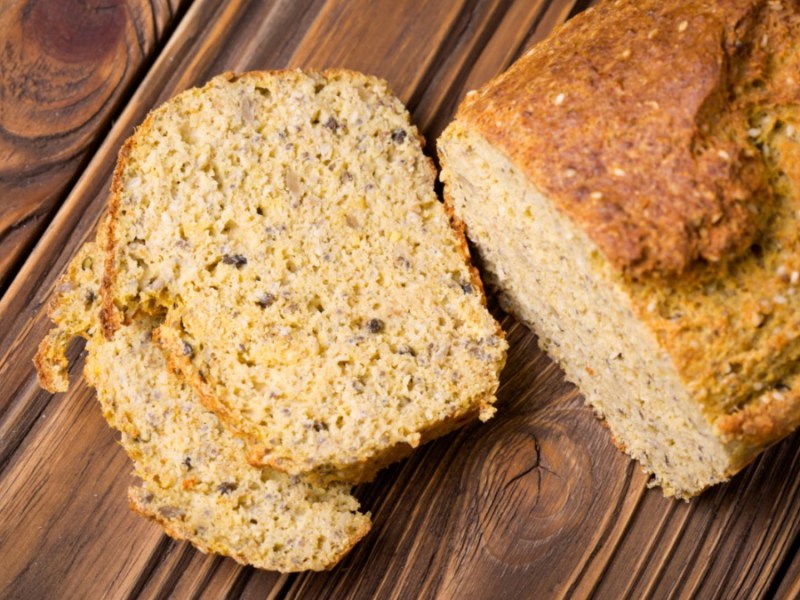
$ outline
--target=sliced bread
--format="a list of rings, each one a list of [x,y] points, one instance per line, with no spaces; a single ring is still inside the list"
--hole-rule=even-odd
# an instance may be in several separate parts
[[[121,432],[121,443],[132,460],[140,484],[129,488],[131,508],[161,524],[170,536],[189,541],[201,550],[229,556],[242,563],[284,572],[326,569],[337,563],[370,528],[370,517],[358,512],[358,503],[345,484],[318,486],[304,479],[247,464],[245,444],[222,427],[215,415],[201,406],[192,390],[169,369],[162,352],[152,340],[152,331],[159,323],[154,317],[139,315],[117,331],[113,341],[105,340],[96,326],[100,305],[94,294],[102,272],[102,261],[94,244],[88,242],[73,260],[59,285],[50,311],[57,325],[51,337],[44,339],[36,363],[43,387],[65,389],[68,382],[63,367],[65,342],[74,335],[88,336],[85,377],[96,389],[104,415],[110,425]]]
[[[219,76],[202,88],[188,90],[154,111],[123,148],[114,179],[102,295],[104,332],[109,338],[141,310],[164,319],[156,337],[207,407],[248,442],[250,461],[294,474],[310,473],[325,479],[358,481],[370,479],[379,467],[408,453],[412,448],[475,417],[490,418],[506,347],[502,332],[486,309],[481,283],[470,264],[465,238],[434,194],[434,170],[404,107],[381,80],[348,71],[313,73],[286,71]]]

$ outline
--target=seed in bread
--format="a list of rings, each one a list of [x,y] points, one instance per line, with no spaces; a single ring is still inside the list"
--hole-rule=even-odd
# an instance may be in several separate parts
[[[123,148],[116,173],[110,210],[108,255],[103,289],[105,331],[110,336],[130,315],[140,310],[166,315],[156,337],[208,407],[230,428],[249,439],[251,461],[295,474],[311,472],[327,479],[357,481],[371,478],[377,468],[400,457],[426,439],[445,432],[475,416],[490,417],[506,347],[501,330],[485,308],[482,287],[471,266],[465,240],[434,193],[434,170],[404,107],[381,80],[346,71],[317,73],[287,72],[218,76],[202,88],[186,91],[153,112]]]

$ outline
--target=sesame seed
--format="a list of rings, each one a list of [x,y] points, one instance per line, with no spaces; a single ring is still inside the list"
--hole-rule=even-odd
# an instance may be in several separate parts
[[[776,273],[778,277],[783,277],[787,274],[787,270],[785,266],[781,265],[777,268]]]
[[[603,193],[598,191],[597,191],[590,193],[590,198],[594,200],[599,200],[603,198]]]
[[[786,135],[790,137],[794,135],[795,131],[794,126],[790,125],[789,124],[786,128]]]
[[[773,299],[774,304],[783,305],[787,303],[787,300],[785,296],[781,295],[776,295]]]
[[[567,168],[564,172],[564,176],[568,178],[573,178],[576,174],[576,170],[571,168]]]
[[[618,167],[617,167],[612,170],[613,174],[618,177],[624,177],[626,174],[624,170]]]
[[[565,94],[563,93],[559,93],[554,100],[554,104],[557,105],[561,105],[563,102],[565,98]]]
[[[756,382],[753,384],[753,388],[755,391],[759,391],[763,390],[764,386],[764,384],[760,382]]]
[[[732,368],[730,363],[725,363],[724,367],[723,368],[723,374],[728,374],[732,372]]]
[[[766,47],[768,43],[768,35],[766,34],[762,35],[761,44],[762,47]]]
[[[800,272],[796,271],[792,271],[791,275],[790,276],[790,284],[793,285],[797,285],[800,280]]]
[[[622,52],[621,56],[623,59],[627,59],[631,57],[632,53],[633,52],[629,49],[627,49]]]
[[[724,150],[719,150],[718,152],[718,156],[724,160],[727,161],[731,160],[730,159],[730,155]]]
[[[651,40],[657,35],[658,31],[658,29],[657,28],[652,30],[648,33],[647,38]]]
[[[651,313],[656,311],[657,307],[657,302],[654,300],[647,305],[647,311]]]
[[[773,391],[771,395],[775,400],[780,401],[784,400],[784,396],[781,392],[777,391]]]
[[[683,32],[687,29],[689,24],[688,21],[684,20],[679,24],[678,29],[679,32]]]
[[[761,134],[761,130],[757,128],[750,128],[752,129],[748,129],[747,133],[749,137],[753,138],[757,138]]]

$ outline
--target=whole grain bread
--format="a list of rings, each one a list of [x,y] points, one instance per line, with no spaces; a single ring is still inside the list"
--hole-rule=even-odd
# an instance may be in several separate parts
[[[173,365],[228,428],[248,440],[250,461],[294,474],[308,473],[325,480],[360,481],[370,479],[379,467],[408,453],[413,447],[474,417],[490,418],[506,347],[502,332],[486,309],[482,287],[470,264],[466,241],[434,194],[434,170],[404,107],[381,80],[348,71],[313,73],[288,71],[219,76],[201,88],[186,91],[155,110],[122,149],[112,189],[103,286],[103,326],[108,339],[141,311],[164,320],[155,335]]]
[[[800,4],[786,0],[654,1],[608,0],[575,17],[492,82],[468,96],[438,143],[447,195],[475,243],[506,306],[529,325],[608,424],[618,445],[639,461],[668,495],[689,497],[737,472],[763,449],[793,430],[800,421],[800,294],[800,111]]]
[[[316,485],[304,479],[247,464],[245,444],[222,427],[214,414],[202,407],[193,391],[170,370],[160,349],[153,343],[152,332],[159,324],[156,318],[141,314],[119,329],[112,341],[101,335],[98,320],[100,306],[96,291],[102,273],[103,259],[95,244],[90,241],[80,250],[61,279],[50,307],[56,326],[52,336],[43,341],[36,362],[43,388],[65,390],[68,382],[63,366],[66,341],[77,334],[88,338],[85,376],[95,389],[107,422],[121,433],[121,443],[132,460],[139,483],[128,490],[131,508],[161,524],[168,534],[177,539],[186,539],[203,551],[227,555],[244,564],[285,572],[324,569],[335,565],[370,528],[370,516],[358,513],[358,503],[345,484]]]

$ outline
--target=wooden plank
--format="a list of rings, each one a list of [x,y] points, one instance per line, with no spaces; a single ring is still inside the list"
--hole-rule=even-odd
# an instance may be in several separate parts
[[[14,455],[12,463],[0,476],[0,513],[3,517],[0,538],[1,573],[0,578],[0,598],[92,597],[123,598],[146,566],[162,535],[158,528],[128,511],[126,491],[130,480],[130,462],[117,446],[115,437],[102,418],[92,391],[79,379],[71,396],[53,404],[39,418],[26,439],[26,450]]]
[[[54,398],[36,389],[29,358],[47,326],[42,309],[57,275],[82,239],[90,235],[104,202],[117,147],[151,107],[180,90],[227,69],[279,68],[287,65],[348,66],[382,75],[413,108],[416,121],[432,143],[465,92],[489,79],[556,24],[585,5],[585,1],[478,1],[415,3],[331,0],[229,1],[196,0],[132,98],[0,304],[0,432],[0,572],[0,597],[72,596],[297,598],[316,597],[570,597],[769,597],[774,593],[796,593],[800,562],[794,558],[800,533],[800,440],[795,436],[772,449],[741,475],[688,504],[665,500],[657,490],[646,490],[647,478],[609,443],[608,436],[552,362],[537,349],[535,337],[509,317],[502,320],[512,346],[501,389],[499,415],[487,425],[476,425],[428,445],[356,491],[364,506],[373,512],[376,528],[331,572],[284,576],[242,567],[230,560],[205,555],[162,536],[157,527],[129,514],[123,504],[129,463],[100,418],[89,391],[81,383],[70,394]]]
[[[0,11],[0,38],[3,42],[3,67],[0,71],[0,237],[0,290],[4,289],[21,261],[39,237],[79,172],[127,98],[131,88],[141,77],[141,69],[151,61],[164,37],[190,0],[123,0],[103,4],[73,0],[30,0],[4,3]]]
[[[800,598],[800,545],[796,540],[789,553],[790,559],[784,572],[778,574],[782,578],[776,581],[776,590],[766,597],[783,598]]]

